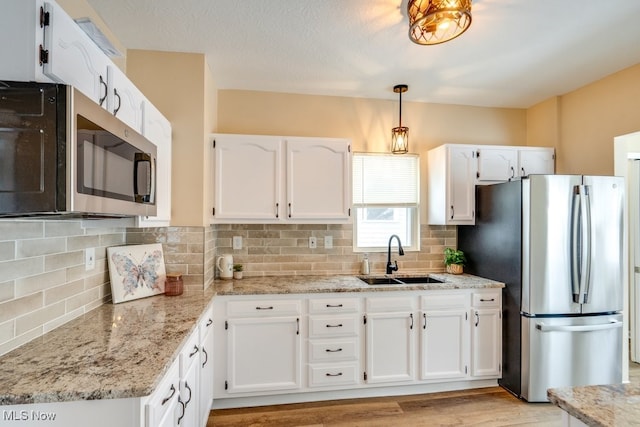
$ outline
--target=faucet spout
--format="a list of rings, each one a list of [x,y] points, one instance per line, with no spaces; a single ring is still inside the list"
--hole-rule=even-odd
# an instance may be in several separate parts
[[[388,243],[388,249],[386,269],[386,274],[391,274],[398,269],[397,261],[391,262],[391,244],[394,237],[397,241],[398,245],[398,254],[403,257],[404,251],[402,247],[400,239],[397,235],[394,234],[390,236]]]

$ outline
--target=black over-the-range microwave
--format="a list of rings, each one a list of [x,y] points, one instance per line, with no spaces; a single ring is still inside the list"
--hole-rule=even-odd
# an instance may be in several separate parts
[[[117,217],[122,216],[152,216],[156,214],[156,146],[117,118],[71,86],[58,84],[0,81],[0,217],[59,215]]]

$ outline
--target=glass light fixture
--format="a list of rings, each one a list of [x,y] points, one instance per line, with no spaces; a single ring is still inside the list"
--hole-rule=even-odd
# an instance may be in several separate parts
[[[465,32],[471,24],[472,19],[471,14],[471,0],[409,0],[407,7],[410,27],[409,32],[409,36],[412,41],[421,45],[433,45],[443,43],[453,39]]]
[[[404,84],[400,84],[393,87],[394,93],[399,93],[399,126],[392,129],[392,135],[391,152],[394,154],[404,154],[408,152],[408,135],[409,127],[402,127],[402,94],[408,90],[408,86]]]

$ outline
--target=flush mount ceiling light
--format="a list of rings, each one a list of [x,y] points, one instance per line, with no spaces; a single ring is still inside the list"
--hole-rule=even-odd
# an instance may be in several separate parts
[[[402,94],[408,90],[408,86],[403,84],[397,85],[393,87],[394,92],[399,94],[399,126],[392,129],[392,139],[391,152],[394,154],[404,154],[408,152],[408,135],[409,127],[402,127]]]
[[[409,0],[407,7],[410,25],[409,34],[410,39],[414,42],[421,45],[433,45],[443,43],[456,38],[468,29],[472,21],[471,12],[471,0]]]

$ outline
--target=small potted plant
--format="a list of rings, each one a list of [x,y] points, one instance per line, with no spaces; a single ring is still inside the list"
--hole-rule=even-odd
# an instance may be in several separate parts
[[[466,259],[463,251],[451,248],[445,248],[444,253],[444,261],[446,268],[446,272],[453,274],[463,274],[463,267],[466,263]]]
[[[242,279],[243,277],[243,265],[241,264],[234,264],[233,267],[233,278],[236,279]]]

